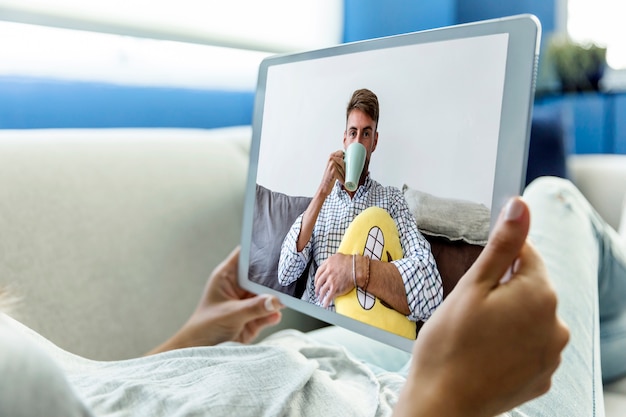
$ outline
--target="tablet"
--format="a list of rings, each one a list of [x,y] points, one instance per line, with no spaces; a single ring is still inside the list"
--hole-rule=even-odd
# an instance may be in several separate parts
[[[260,65],[253,121],[253,132],[243,218],[239,279],[241,286],[253,292],[275,294],[288,307],[408,351],[420,327],[479,254],[504,202],[521,192],[524,183],[540,32],[539,21],[532,15],[523,15],[339,45],[331,48],[266,58]],[[366,161],[354,193],[345,189],[344,152],[353,141],[364,144]],[[328,168],[339,173],[329,188],[323,179]],[[367,105],[349,106],[352,99]],[[377,104],[372,112],[372,95]]]

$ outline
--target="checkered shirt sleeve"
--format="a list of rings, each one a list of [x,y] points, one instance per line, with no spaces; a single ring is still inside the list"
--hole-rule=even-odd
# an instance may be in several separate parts
[[[391,262],[397,267],[403,280],[407,296],[407,300],[411,313],[408,317],[412,320],[427,320],[443,300],[443,290],[441,277],[436,265],[429,243],[418,230],[416,222],[400,190],[388,199],[395,202],[388,209],[397,226],[404,255],[404,258]]]
[[[282,286],[287,286],[294,282],[300,277],[307,265],[310,254],[311,242],[308,242],[303,251],[299,253],[296,246],[298,237],[301,229],[303,215],[301,214],[296,220],[287,234],[282,245],[279,261],[278,272],[278,281]]]

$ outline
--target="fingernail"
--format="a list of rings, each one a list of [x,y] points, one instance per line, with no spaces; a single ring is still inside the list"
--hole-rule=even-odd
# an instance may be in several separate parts
[[[520,263],[520,258],[516,258],[516,259],[511,266],[507,270],[504,275],[500,280],[499,283],[501,284],[505,284],[510,281],[514,274],[515,275],[519,271]]]
[[[505,220],[509,221],[513,220],[517,220],[523,214],[524,206],[520,199],[516,198],[511,198],[507,204],[505,211]]]
[[[516,259],[513,264],[512,269],[512,273],[515,274],[519,271],[521,261],[520,258],[516,258]]]
[[[512,277],[512,273],[511,268],[508,268],[507,270],[501,279],[500,278],[499,284],[505,284],[510,281]]]
[[[276,308],[273,302],[273,297],[269,296],[266,296],[264,303],[264,306],[267,311],[271,312],[276,311]]]

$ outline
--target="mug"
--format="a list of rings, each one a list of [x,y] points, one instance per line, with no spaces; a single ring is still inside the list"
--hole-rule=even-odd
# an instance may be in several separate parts
[[[345,173],[345,181],[344,186],[348,191],[353,192],[358,188],[360,177],[364,166],[366,154],[366,149],[361,143],[355,142],[348,146],[344,153]]]

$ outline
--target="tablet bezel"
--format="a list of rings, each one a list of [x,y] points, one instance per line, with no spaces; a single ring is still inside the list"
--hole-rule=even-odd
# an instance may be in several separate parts
[[[531,15],[520,15],[510,17],[447,27],[425,31],[339,45],[331,48],[266,58],[260,65],[254,112],[249,168],[244,205],[239,272],[239,284],[250,292],[274,294],[288,307],[329,323],[341,326],[374,339],[407,351],[411,349],[414,341],[388,332],[309,303],[251,281],[248,278],[258,164],[268,69],[274,65],[399,46],[505,33],[509,34],[497,153],[491,214],[491,228],[495,223],[499,210],[511,196],[519,195],[524,185],[540,36],[540,24],[537,18]]]

